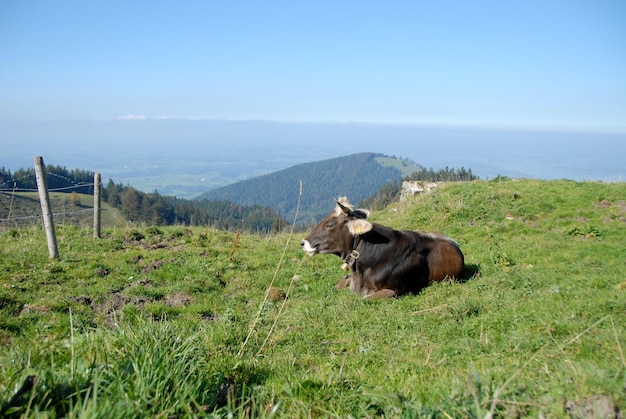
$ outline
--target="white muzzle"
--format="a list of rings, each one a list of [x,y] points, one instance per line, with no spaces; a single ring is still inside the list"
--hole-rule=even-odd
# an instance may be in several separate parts
[[[316,248],[312,247],[308,240],[303,240],[301,244],[302,250],[306,252],[309,256],[313,256],[314,255],[318,252]]]

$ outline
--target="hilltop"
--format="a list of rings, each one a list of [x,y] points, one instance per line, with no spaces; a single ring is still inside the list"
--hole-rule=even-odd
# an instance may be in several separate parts
[[[299,221],[306,223],[313,222],[328,212],[328,208],[338,196],[349,195],[354,202],[358,202],[374,195],[382,186],[398,181],[414,172],[419,171],[422,167],[409,161],[376,153],[365,152],[321,161],[301,164],[251,179],[242,181],[201,194],[196,200],[224,200],[243,205],[261,205],[278,211],[287,221],[292,222],[295,214],[301,184],[302,193],[299,216]]]

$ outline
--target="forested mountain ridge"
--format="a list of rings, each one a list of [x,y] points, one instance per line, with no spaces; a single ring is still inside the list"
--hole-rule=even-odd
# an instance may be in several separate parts
[[[419,169],[415,165],[399,159],[391,158],[382,154],[365,152],[316,162],[300,164],[286,169],[229,185],[201,194],[196,200],[220,200],[233,202],[242,205],[259,205],[274,209],[289,222],[293,222],[300,192],[300,182],[302,186],[297,224],[314,222],[330,211],[334,204],[334,200],[339,196],[347,196],[353,202],[358,202],[375,194],[382,186],[399,181],[406,173]],[[395,159],[399,164],[393,165],[388,162]],[[409,170],[399,170],[402,165]]]
[[[159,194],[156,190],[151,193],[142,192],[131,186],[109,180],[102,188],[102,199],[120,212],[130,222],[159,226],[176,224],[189,225],[209,225],[222,229],[235,229],[249,231],[276,231],[293,222],[299,198],[300,208],[296,222],[301,228],[315,223],[333,207],[335,198],[346,195],[354,204],[375,210],[386,207],[389,203],[399,198],[401,180],[458,181],[472,180],[476,178],[470,170],[448,168],[436,170],[428,169],[410,160],[373,153],[360,153],[316,162],[303,164],[204,193],[200,199],[191,200]],[[32,217],[23,218],[19,215],[31,215],[37,212],[37,205],[32,207],[19,200],[14,200],[15,194],[35,192],[37,188],[34,168],[20,169],[14,173],[2,167],[0,171],[0,218],[7,224],[27,223],[38,218]],[[60,200],[63,214],[69,209],[82,206],[80,194],[92,195],[94,191],[94,172],[76,169],[70,170],[60,166],[46,165],[48,189],[69,197]],[[18,208],[21,202],[25,204],[25,208]]]

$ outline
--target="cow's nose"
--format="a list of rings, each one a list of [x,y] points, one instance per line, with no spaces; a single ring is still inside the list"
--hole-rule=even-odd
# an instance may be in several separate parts
[[[305,243],[305,242],[304,238],[301,242],[301,247],[304,247]]]

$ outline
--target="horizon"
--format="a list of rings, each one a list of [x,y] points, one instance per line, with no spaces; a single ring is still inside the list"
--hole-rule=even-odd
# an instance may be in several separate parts
[[[618,0],[503,3],[491,0],[464,2],[393,1],[385,3],[361,1],[301,3],[209,2],[198,0],[162,2],[112,0],[105,5],[71,0],[64,3],[0,1],[0,144],[3,148],[3,165],[31,167],[33,155],[43,155],[47,163],[96,170],[156,188],[163,184],[153,177],[156,165],[167,170],[166,176],[181,176],[179,170],[190,170],[183,182],[191,184],[198,173],[215,185],[301,163],[368,151],[408,158],[427,167],[466,166],[486,177],[509,174],[529,177],[610,180],[622,179],[626,153],[626,51],[621,40],[626,38],[626,3]]]
[[[488,180],[499,175],[522,178],[617,182],[625,180],[626,134],[615,133],[543,131],[348,123],[291,123],[259,121],[201,120],[156,120],[116,121],[17,123],[0,125],[0,137],[13,139],[11,147],[4,150],[0,165],[10,170],[32,167],[33,157],[40,154],[48,164],[101,173],[104,184],[108,179],[132,185],[141,191],[188,197],[232,183],[302,164],[364,152],[369,152],[409,159],[422,166],[437,170],[446,167],[472,169],[473,173],[483,179]]]

